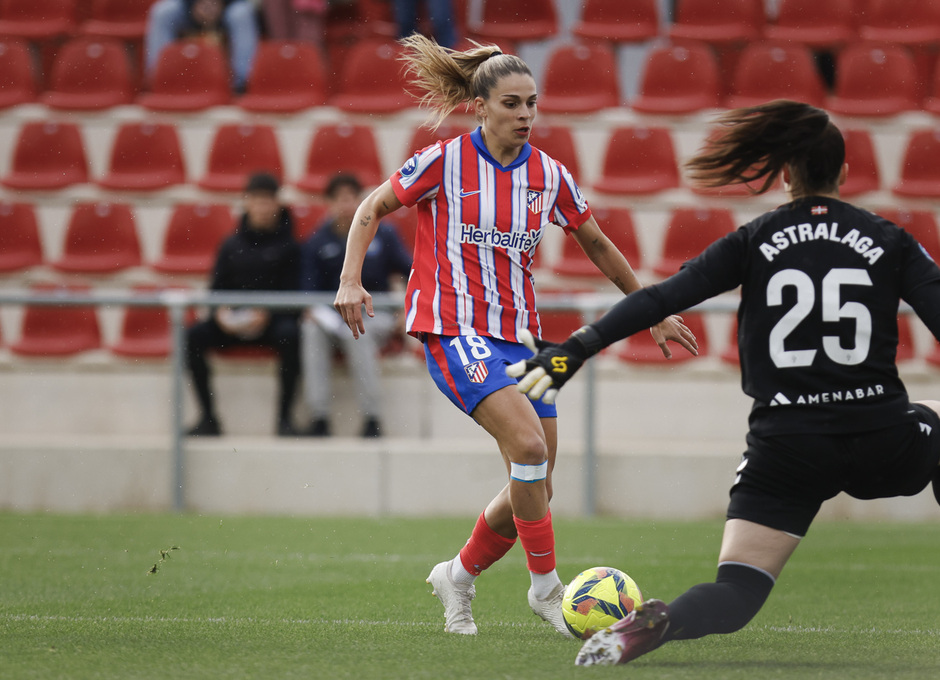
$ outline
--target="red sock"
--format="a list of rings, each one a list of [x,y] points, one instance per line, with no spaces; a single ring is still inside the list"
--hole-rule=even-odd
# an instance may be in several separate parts
[[[461,562],[466,570],[473,575],[478,575],[504,556],[514,546],[515,540],[502,536],[489,527],[485,520],[483,512],[481,513],[469,539],[459,554]]]
[[[514,522],[518,532],[519,539],[525,551],[529,571],[540,574],[550,573],[556,566],[554,535],[550,509],[544,518],[534,521],[526,521],[514,516]]]

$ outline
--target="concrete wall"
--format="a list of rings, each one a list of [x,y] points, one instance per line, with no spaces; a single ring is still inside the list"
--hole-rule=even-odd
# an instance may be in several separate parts
[[[475,423],[452,407],[436,390],[418,362],[399,357],[385,366],[386,438],[366,441],[355,436],[359,419],[342,370],[338,379],[337,436],[329,439],[282,439],[264,434],[273,426],[274,366],[269,362],[216,364],[224,397],[220,409],[232,434],[216,439],[185,442],[185,510],[206,514],[361,515],[474,515],[504,485],[506,476],[493,442]],[[172,510],[174,470],[169,433],[169,378],[161,362],[122,371],[108,365],[19,362],[0,373],[4,405],[0,412],[0,509],[19,511],[118,512]],[[749,402],[740,394],[737,371],[708,359],[667,369],[635,369],[605,357],[599,360],[595,420],[597,442],[593,507],[603,515],[658,518],[721,517],[741,450]],[[560,516],[582,515],[587,509],[585,434],[585,379],[580,375],[562,394],[553,512]],[[916,498],[861,503],[841,496],[825,506],[823,516],[833,518],[932,520],[940,517],[930,489]],[[934,374],[922,366],[905,375],[915,399],[931,396]]]

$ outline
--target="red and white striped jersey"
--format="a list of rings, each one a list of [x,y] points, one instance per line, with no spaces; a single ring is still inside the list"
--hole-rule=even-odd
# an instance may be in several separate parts
[[[479,129],[451,140],[439,142],[415,154],[390,179],[397,198],[406,206],[418,205],[418,219],[413,267],[406,294],[407,332],[446,335],[482,335],[518,342],[517,332],[526,327],[538,338],[539,326],[531,268],[532,258],[548,224],[557,224],[567,231],[576,230],[592,214],[579,188],[565,166],[527,143],[512,164],[503,168],[487,151]]]

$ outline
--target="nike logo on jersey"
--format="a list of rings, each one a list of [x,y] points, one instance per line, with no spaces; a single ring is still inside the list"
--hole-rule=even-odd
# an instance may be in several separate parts
[[[482,190],[469,191],[469,192],[462,189],[461,189],[459,193],[459,198],[464,198],[479,194]]]

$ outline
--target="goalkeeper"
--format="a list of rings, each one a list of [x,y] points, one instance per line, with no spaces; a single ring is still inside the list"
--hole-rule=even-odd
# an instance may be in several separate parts
[[[719,134],[687,165],[693,179],[711,187],[758,181],[762,193],[781,175],[790,202],[761,216],[712,244],[671,278],[628,295],[595,323],[581,328],[560,345],[541,343],[536,356],[506,369],[529,397],[550,402],[583,362],[608,345],[716,295],[741,287],[738,340],[744,392],[753,398],[746,449],[732,486],[715,582],[696,585],[668,605],[652,599],[613,626],[587,640],[577,658],[577,665],[625,663],[665,643],[740,630],[757,614],[823,502],[843,491],[859,499],[915,495],[933,481],[936,496],[940,455],[940,401],[911,402],[896,369],[899,300],[907,302],[935,336],[940,340],[940,270],[914,238],[891,222],[839,200],[839,189],[847,174],[843,137],[825,112],[800,102],[777,101],[723,114]]]

